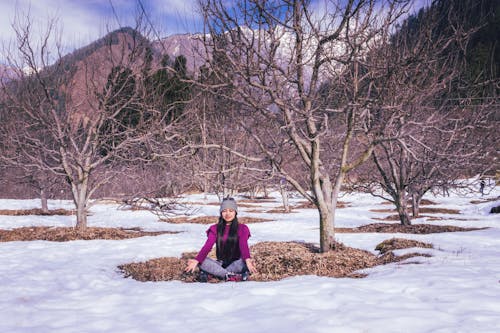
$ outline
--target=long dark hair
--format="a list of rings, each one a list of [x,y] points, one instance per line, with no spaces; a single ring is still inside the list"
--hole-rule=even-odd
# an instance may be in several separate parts
[[[234,260],[239,259],[240,255],[239,245],[238,238],[238,225],[237,213],[235,217],[231,223],[229,232],[228,237],[225,243],[223,243],[223,238],[226,225],[227,222],[220,216],[217,226],[217,230],[216,253],[217,259],[223,261],[223,263],[228,264]]]

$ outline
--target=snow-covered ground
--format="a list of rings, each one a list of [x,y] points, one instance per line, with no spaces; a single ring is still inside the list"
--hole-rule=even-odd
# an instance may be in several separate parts
[[[183,231],[179,233],[117,241],[106,240],[59,242],[36,241],[0,243],[0,332],[10,333],[99,332],[216,332],[329,332],[500,332],[500,215],[487,214],[492,206],[499,205],[500,187],[485,196],[474,195],[427,198],[438,203],[437,207],[461,210],[460,216],[450,220],[428,221],[422,218],[413,222],[491,228],[478,231],[423,235],[399,234],[337,234],[337,239],[347,245],[372,251],[378,243],[393,236],[416,239],[434,244],[434,249],[399,250],[399,254],[416,250],[433,255],[409,259],[421,264],[391,264],[366,270],[369,276],[363,279],[340,279],[310,276],[300,276],[276,282],[257,282],[210,284],[171,282],[141,282],[123,278],[116,267],[121,264],[168,256],[179,256],[182,252],[198,250],[204,244],[206,225],[160,223],[154,215],[144,211],[123,211],[110,204],[96,204],[89,219],[89,226],[122,227],[140,227],[146,230]],[[317,211],[307,208],[290,214],[248,213],[249,208],[240,208],[240,216],[272,218],[274,222],[251,224],[251,244],[262,241],[296,241],[319,242]],[[369,212],[370,209],[390,208],[378,199],[362,194],[351,194],[341,198],[351,206],[338,211],[336,221],[338,227],[351,227],[375,222],[371,217],[382,217],[388,214]],[[24,226],[73,226],[75,217],[0,216],[0,228],[9,229]],[[0,209],[38,208],[38,200],[0,200]],[[198,206],[197,215],[218,215],[218,206]],[[193,202],[217,202],[216,196],[200,196],[185,198]],[[51,200],[49,208],[71,208],[71,202]],[[262,203],[262,208],[279,206],[279,198],[276,203]],[[483,200],[481,204],[472,204],[471,200]],[[498,198],[487,203],[486,198]]]

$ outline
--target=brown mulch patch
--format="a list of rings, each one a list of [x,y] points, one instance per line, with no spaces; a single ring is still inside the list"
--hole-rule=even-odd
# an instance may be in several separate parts
[[[36,209],[21,209],[15,210],[1,209],[0,211],[0,215],[16,216],[37,215],[47,216],[58,215],[62,215],[67,216],[76,214],[74,210],[58,209],[56,209],[45,211],[39,208],[34,208]]]
[[[421,207],[419,210],[420,213],[425,213],[429,214],[430,213],[434,214],[438,213],[445,214],[460,214],[459,210],[442,208],[437,208]],[[373,212],[384,213],[393,213],[397,211],[394,209],[372,209],[369,211]]]
[[[214,206],[220,206],[221,203],[219,202],[181,202],[184,204],[193,206],[194,205]],[[254,208],[256,207],[255,204],[241,203],[239,202],[241,201],[237,201],[237,204],[238,208]]]
[[[440,214],[451,214],[455,215],[460,214],[460,211],[455,209],[435,208],[425,207],[421,207],[419,210],[420,213],[435,214],[439,213]]]
[[[165,231],[149,232],[143,231],[138,228],[131,228],[127,229],[123,228],[112,228],[88,227],[83,230],[67,227],[23,227],[10,230],[0,230],[0,242],[19,241],[27,241],[42,240],[60,242],[76,240],[92,240],[96,239],[111,240],[117,240],[141,237],[146,236],[154,236],[164,234],[173,234],[178,232]]]
[[[251,249],[258,273],[251,276],[251,281],[274,281],[294,276],[305,275],[315,275],[319,276],[361,278],[368,275],[357,271],[383,264],[399,261],[417,256],[429,256],[416,253],[396,256],[389,250],[381,256],[377,256],[367,251],[353,248],[337,243],[336,250],[326,253],[319,253],[318,248],[311,244],[295,242],[262,242],[252,246]],[[197,253],[183,253],[181,258],[168,257],[155,259],[144,262],[125,264],[118,267],[125,277],[131,277],[140,281],[163,281],[178,280],[186,282],[196,282],[196,274],[189,274],[183,272],[189,258],[193,258]],[[399,248],[405,244],[409,247],[420,246],[410,241],[406,242],[398,241]],[[217,279],[212,279],[208,282],[221,282]],[[433,247],[428,244],[420,243],[425,247]]]
[[[306,202],[300,203],[294,206],[291,206],[291,208],[296,209],[316,209],[317,207],[312,203],[308,201]],[[336,208],[345,208],[349,206],[350,205],[346,202],[339,201],[338,200]]]
[[[275,214],[285,214],[292,213],[294,212],[291,208],[289,212],[285,212],[285,209],[283,208],[273,208],[275,209],[266,210],[265,213]],[[258,213],[258,211],[254,211],[257,213]]]
[[[395,250],[409,248],[417,247],[426,248],[432,248],[434,247],[430,244],[414,240],[405,239],[399,238],[393,238],[384,241],[376,246],[375,250],[379,251],[382,254]]]
[[[185,223],[206,224],[214,224],[218,222],[218,216],[201,216],[199,217],[192,217],[194,218],[186,217],[179,217],[164,219],[160,219],[160,222],[165,222],[177,224]],[[258,218],[243,216],[245,217],[238,217],[238,222],[245,224],[257,223],[274,221],[270,219]]]
[[[461,213],[457,210],[453,209],[438,208],[422,207],[418,210],[420,214],[444,214],[457,215]],[[398,214],[389,215],[381,218],[375,217],[371,219],[377,220],[388,221],[397,221],[400,219]],[[373,209],[369,211],[383,213],[393,213],[397,211],[393,209]],[[431,220],[439,220],[443,218],[437,217],[425,216]],[[423,215],[419,215],[419,217],[424,217]]]
[[[276,208],[268,209],[269,208],[255,209],[247,210],[246,213],[261,213],[276,214],[274,213],[281,214],[286,214],[296,212],[290,208],[290,212],[285,212],[284,208],[282,207],[278,207],[280,208]]]
[[[479,200],[471,200],[470,203],[474,204],[478,204],[485,203],[498,200],[500,199],[500,195],[499,197],[483,198]]]
[[[253,203],[257,204],[262,203],[276,203],[276,200],[272,198],[267,198],[261,197],[263,198],[258,197],[258,198],[251,199],[251,198],[239,200],[237,201],[238,205],[241,203]]]
[[[389,215],[382,218],[379,218],[375,217],[371,218],[372,220],[387,221],[399,221],[400,219],[399,215]]]
[[[437,204],[437,203],[427,199],[422,199],[420,202],[420,206],[429,205],[433,205]],[[379,204],[384,205],[393,205],[393,203],[388,201],[384,201],[379,203]]]
[[[483,230],[488,228],[467,228],[454,226],[444,225],[418,224],[411,225],[407,226],[401,224],[393,223],[375,223],[353,228],[335,228],[335,231],[339,233],[400,233],[423,234],[437,233],[450,232],[463,232],[468,231]]]

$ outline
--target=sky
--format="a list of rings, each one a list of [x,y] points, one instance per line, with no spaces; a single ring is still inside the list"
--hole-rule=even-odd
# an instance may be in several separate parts
[[[168,230],[180,233],[121,240],[81,240],[65,242],[33,241],[0,242],[0,332],[19,333],[162,333],[166,332],[187,333],[210,332],[224,333],[287,332],[314,333],[442,333],[469,332],[500,333],[500,218],[489,212],[491,207],[500,205],[500,186],[493,188],[492,180],[484,197],[477,191],[460,195],[451,190],[447,197],[428,195],[424,198],[436,203],[431,207],[458,210],[459,214],[430,213],[412,222],[467,227],[489,227],[484,230],[427,234],[337,233],[335,238],[346,245],[376,253],[375,246],[384,240],[394,237],[416,240],[433,244],[433,249],[415,248],[396,250],[397,255],[414,252],[431,255],[431,257],[414,257],[404,261],[362,270],[369,276],[359,279],[310,276],[296,276],[273,282],[184,283],[179,281],[139,282],[123,276],[118,269],[118,265],[164,257],[180,257],[183,252],[198,251],[205,241],[207,224],[173,224],[158,221],[158,217],[147,211],[119,209],[118,204],[97,204],[91,207],[88,226],[138,228],[150,231]],[[272,192],[273,201],[241,205],[238,212],[242,216],[272,219],[272,222],[247,224],[251,231],[250,245],[265,241],[319,242],[317,209],[294,209],[294,213],[280,215],[266,211],[281,207],[279,192]],[[389,213],[373,211],[388,208],[381,200],[367,194],[347,193],[341,197],[348,204],[336,212],[336,226],[353,227],[375,222]],[[27,226],[74,226],[75,216],[0,216],[0,230]],[[196,208],[196,216],[217,216],[219,207],[216,195],[192,194],[184,198]],[[39,207],[40,199],[28,200],[0,199],[0,209],[18,209]],[[70,201],[49,200],[49,208],[74,208]],[[303,201],[298,195],[289,200],[293,206]]]
[[[57,19],[57,31],[66,48],[77,48],[85,45],[120,27],[127,26],[135,27],[137,14],[140,9],[138,0],[0,0],[0,36],[2,42],[7,42],[14,37],[14,31],[11,25],[18,21],[23,22],[27,16],[32,18],[35,31],[46,32],[48,19]],[[161,37],[178,33],[195,32],[201,31],[196,9],[196,0],[142,0],[140,1]]]
[[[197,0],[0,0],[0,37],[2,42],[8,41],[14,37],[13,25],[17,20],[21,22],[28,16],[33,18],[35,31],[45,31],[49,19],[56,19],[58,28],[61,38],[68,47],[80,47],[103,36],[108,32],[124,26],[135,26],[137,14],[140,10],[140,4],[144,8],[161,37],[179,33],[198,32],[202,30],[200,17],[196,8]],[[415,8],[421,7],[428,0],[415,0]],[[314,0],[320,4],[322,0]]]

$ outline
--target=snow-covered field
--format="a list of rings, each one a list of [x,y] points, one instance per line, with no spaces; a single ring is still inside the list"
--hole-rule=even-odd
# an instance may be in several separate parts
[[[89,226],[120,227],[140,227],[146,230],[168,230],[182,233],[115,241],[106,240],[59,242],[36,241],[0,243],[0,333],[105,332],[215,332],[329,332],[500,332],[500,215],[487,214],[492,206],[500,205],[498,187],[483,198],[478,194],[459,197],[452,193],[450,197],[426,197],[438,203],[437,207],[461,210],[460,216],[452,220],[430,221],[422,218],[413,222],[491,228],[479,231],[422,235],[398,234],[337,234],[337,239],[347,245],[372,251],[379,242],[394,236],[415,239],[434,244],[434,249],[411,249],[398,252],[415,251],[430,253],[432,257],[416,257],[420,264],[391,264],[366,270],[369,276],[363,279],[340,279],[310,276],[295,277],[276,282],[257,282],[209,284],[173,282],[140,282],[122,277],[116,267],[121,264],[168,256],[179,256],[182,252],[199,250],[205,239],[206,225],[159,223],[154,215],[144,211],[120,211],[116,205],[105,204],[95,205],[89,218]],[[290,214],[247,213],[248,208],[240,208],[240,216],[272,218],[275,222],[251,224],[251,244],[262,241],[296,241],[317,242],[319,234],[316,210],[306,209]],[[350,203],[350,207],[338,210],[337,227],[352,227],[375,222],[371,217],[382,217],[388,214],[369,212],[370,209],[390,208],[378,199],[362,194],[345,195],[341,200]],[[75,217],[0,216],[0,228],[7,229],[34,225],[73,226]],[[38,208],[38,200],[0,200],[0,209]],[[200,206],[197,215],[218,215],[218,206]],[[216,202],[216,197],[198,195],[185,199],[194,202]],[[71,202],[51,200],[49,208],[71,208]],[[269,208],[280,205],[278,198],[276,203],[265,203],[260,206]],[[472,204],[471,200],[483,200],[481,204]],[[498,198],[487,203],[486,198]]]

